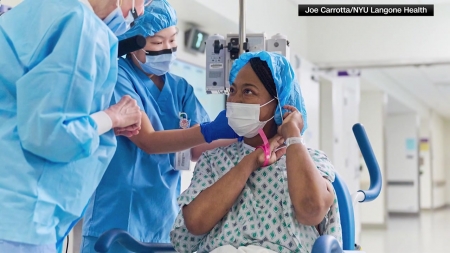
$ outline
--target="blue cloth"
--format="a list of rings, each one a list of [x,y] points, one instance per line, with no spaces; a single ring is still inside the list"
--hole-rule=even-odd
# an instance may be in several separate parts
[[[103,21],[113,32],[116,36],[122,35],[123,34],[128,30],[127,23],[123,15],[122,10],[119,6],[116,9],[108,15]]]
[[[117,39],[107,26],[86,6],[77,0],[35,0],[23,2],[11,10],[9,14],[0,16],[0,151],[0,239],[31,244],[55,244],[63,238],[73,221],[79,218],[103,175],[115,151],[116,141],[113,130],[99,137],[97,130],[97,126],[89,115],[105,109],[109,106],[117,76]]]
[[[307,114],[299,83],[294,71],[288,60],[282,55],[265,51],[261,51],[257,52],[248,52],[243,54],[233,63],[228,82],[233,83],[238,73],[243,66],[246,65],[251,58],[259,57],[262,60],[267,62],[273,76],[278,96],[278,104],[280,108],[276,109],[274,118],[277,125],[281,125],[283,114],[288,110],[281,108],[285,105],[290,105],[296,107],[303,117],[304,125],[301,133],[302,135],[307,128]]]
[[[11,253],[56,253],[55,245],[54,244],[46,245],[35,245],[20,243],[8,241],[0,240],[0,252]]]
[[[179,209],[176,199],[180,192],[180,172],[174,169],[174,154],[159,154],[149,155],[140,149],[126,137],[118,137],[118,146],[117,151],[100,184],[92,198],[84,219],[83,236],[99,237],[103,233],[114,228],[126,230],[134,237],[143,242],[170,243],[169,234]],[[164,75],[165,83],[161,92],[157,87],[145,74],[128,59],[121,59],[119,61],[119,74],[113,100],[117,100],[122,96],[127,94],[134,98],[149,117],[153,126],[156,131],[175,129],[180,129],[180,112],[186,112],[191,126],[210,120],[208,115],[195,96],[193,88],[181,77],[168,73]]]
[[[120,41],[121,40],[132,37],[138,35],[145,37],[153,36],[158,32],[166,28],[177,25],[177,17],[175,9],[170,5],[168,1],[164,0],[153,0],[150,5],[146,6],[145,9],[144,14],[140,16],[136,19],[133,27],[124,34],[118,37]]]

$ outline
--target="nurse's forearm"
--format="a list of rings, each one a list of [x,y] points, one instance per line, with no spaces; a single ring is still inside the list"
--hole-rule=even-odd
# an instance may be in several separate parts
[[[199,126],[187,129],[156,131],[151,132],[141,135],[142,131],[138,136],[131,137],[132,141],[140,148],[149,154],[157,154],[172,153],[185,150],[196,146],[205,143],[205,140],[200,130]]]
[[[293,144],[288,147],[286,153],[286,162],[288,182],[289,194],[295,210],[296,218],[301,224],[314,226],[320,223],[331,205],[334,198],[330,182],[322,177],[315,165],[306,147],[301,144]],[[298,131],[293,133],[290,137],[299,137]]]
[[[130,137],[130,140],[141,149],[148,154],[157,154],[172,153],[185,150],[196,146],[206,142],[201,132],[200,126],[198,125],[188,129],[183,129],[159,131],[155,131],[148,117],[145,113],[142,113],[141,124],[141,129],[138,135]]]
[[[195,235],[202,235],[207,233],[227,214],[234,204],[241,193],[251,173],[257,168],[255,155],[261,155],[257,152],[253,152],[245,157],[233,168],[216,182],[208,188],[204,190],[189,204],[182,208],[183,215],[186,227],[189,231],[191,233]]]

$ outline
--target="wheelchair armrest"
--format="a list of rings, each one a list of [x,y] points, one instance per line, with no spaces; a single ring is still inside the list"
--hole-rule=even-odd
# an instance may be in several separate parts
[[[315,242],[312,249],[311,253],[342,253],[344,252],[336,238],[330,235],[323,235],[318,238]]]
[[[140,242],[134,238],[127,232],[123,230],[117,229],[112,229],[102,234],[97,241],[94,247],[97,252],[104,253],[108,252],[113,244],[117,241],[119,243],[126,249],[133,252],[146,252],[148,253],[171,252],[175,253],[175,250],[171,244],[155,243],[144,243]]]

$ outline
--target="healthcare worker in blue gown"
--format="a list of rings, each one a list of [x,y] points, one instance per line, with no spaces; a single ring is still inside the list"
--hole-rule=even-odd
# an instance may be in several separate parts
[[[46,253],[55,252],[82,213],[113,156],[116,146],[116,138],[111,128],[117,128],[129,136],[137,134],[140,128],[141,112],[135,100],[128,96],[115,100],[118,104],[109,105],[117,78],[117,35],[124,33],[137,15],[144,11],[144,0],[27,0],[0,16],[0,212],[0,252],[42,252]]]
[[[175,60],[177,51],[177,21],[176,12],[166,0],[154,0],[145,10],[144,15],[138,18],[130,30],[118,39],[123,39],[137,35],[145,36],[147,42],[145,48],[131,53],[124,59],[119,59],[119,75],[113,98],[118,99],[127,93],[136,100],[143,111],[142,128],[139,134],[130,138],[118,136],[118,146],[117,151],[91,201],[84,217],[82,253],[95,253],[94,246],[99,236],[110,229],[117,228],[125,230],[141,242],[170,243],[169,234],[179,209],[176,199],[180,191],[180,167],[189,168],[190,159],[195,161],[205,150],[224,145],[228,145],[237,140],[221,140],[190,148],[203,142],[196,141],[200,129],[203,132],[204,124],[199,129],[198,125],[209,120],[208,115],[194,94],[193,87],[182,78],[169,72],[170,65]],[[229,128],[224,110],[219,116],[224,121],[214,126],[214,132],[220,133]],[[113,253],[128,252],[116,244],[111,251]],[[185,157],[185,166],[176,163],[180,157]],[[162,131],[162,130],[187,128],[180,131]],[[233,131],[231,137],[237,137]]]

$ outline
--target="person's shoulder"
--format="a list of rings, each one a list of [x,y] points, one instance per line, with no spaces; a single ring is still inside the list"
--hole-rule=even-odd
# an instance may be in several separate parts
[[[328,159],[328,158],[325,152],[321,150],[308,147],[307,149],[309,153],[312,158],[321,159],[329,160]]]
[[[65,0],[61,1],[53,0],[43,0],[39,1],[35,0],[33,1],[25,1],[18,5],[17,7],[13,8],[15,12],[14,18],[19,19],[25,19],[32,23],[29,25],[32,27],[47,25],[51,24],[54,26],[59,26],[64,27],[69,21],[78,20],[81,24],[86,18],[93,20],[97,19],[101,21],[94,13],[91,9],[81,2],[77,0]],[[40,23],[33,23],[39,19]],[[33,11],[33,16],[28,14]]]
[[[104,38],[113,37],[117,42],[117,39],[106,25],[94,12],[90,7],[80,1],[64,1],[64,4],[59,4],[58,7],[57,13],[60,13],[59,20],[60,23],[75,22],[80,22],[79,29],[90,35],[91,36],[85,36],[96,40],[99,38]]]
[[[231,154],[235,152],[239,149],[239,142],[235,142],[231,144],[230,145],[219,147],[203,152],[203,155],[206,157],[214,157],[219,156],[222,154]]]
[[[86,20],[94,22],[101,21],[90,8],[80,1],[64,1],[59,4],[55,4],[54,1],[43,1],[46,5],[43,11],[59,10],[56,13],[60,14],[53,17],[57,18],[69,20],[70,19],[78,19],[81,21]]]

